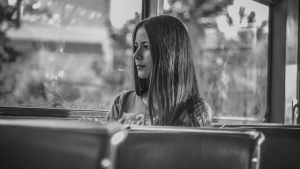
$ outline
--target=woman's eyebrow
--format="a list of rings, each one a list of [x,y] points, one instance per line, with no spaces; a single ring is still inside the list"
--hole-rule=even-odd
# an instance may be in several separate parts
[[[149,41],[145,41],[141,42],[141,44],[149,43],[147,42]]]
[[[149,41],[143,41],[139,44],[144,44],[149,43]],[[138,44],[138,42],[134,42],[134,44]]]

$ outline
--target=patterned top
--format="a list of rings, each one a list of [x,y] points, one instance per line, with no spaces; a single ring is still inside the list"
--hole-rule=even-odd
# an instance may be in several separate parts
[[[118,121],[120,124],[125,125],[144,125],[148,126],[152,124],[151,123],[147,106],[142,100],[140,96],[137,96],[135,91],[131,90],[132,91],[125,91],[116,97],[109,112],[106,117],[106,121]],[[188,113],[183,113],[183,115],[178,126],[210,126],[210,121],[212,112],[210,107],[205,101],[205,104],[201,105],[200,106],[200,110],[203,111],[207,111],[205,114],[209,115],[205,119],[203,116],[204,113],[193,113],[192,116],[188,115],[186,114]],[[155,118],[154,120],[154,124],[156,122]]]

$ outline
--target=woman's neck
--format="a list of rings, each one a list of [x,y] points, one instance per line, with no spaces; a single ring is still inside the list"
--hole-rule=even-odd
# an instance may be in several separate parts
[[[141,95],[141,99],[144,104],[148,105],[148,93],[150,92],[147,91]]]

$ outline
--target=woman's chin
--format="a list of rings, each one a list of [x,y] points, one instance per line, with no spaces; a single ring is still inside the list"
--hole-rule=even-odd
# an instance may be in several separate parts
[[[148,79],[150,77],[148,76],[143,73],[139,73],[138,76],[139,78],[144,79]]]

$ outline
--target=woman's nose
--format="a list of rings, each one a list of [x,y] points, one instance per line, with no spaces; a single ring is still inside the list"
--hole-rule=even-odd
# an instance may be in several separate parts
[[[143,58],[142,53],[142,51],[138,48],[133,55],[134,59],[139,60]]]

